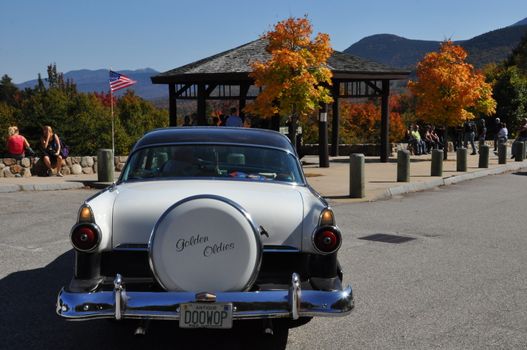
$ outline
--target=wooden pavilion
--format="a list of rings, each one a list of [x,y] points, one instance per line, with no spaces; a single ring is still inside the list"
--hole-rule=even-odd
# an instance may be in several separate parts
[[[265,61],[271,56],[265,50],[267,43],[266,39],[259,39],[249,43],[151,77],[153,84],[167,84],[169,89],[169,117],[171,126],[177,126],[177,100],[197,100],[197,107],[198,125],[207,125],[206,112],[206,100],[238,100],[240,113],[242,113],[247,100],[255,99],[260,90],[254,86],[254,80],[248,76],[251,71],[251,63],[256,60]],[[336,157],[339,153],[339,137],[338,133],[339,117],[339,98],[353,98],[376,97],[381,98],[381,143],[380,156],[381,162],[387,162],[390,154],[388,134],[389,128],[389,110],[388,105],[391,80],[404,80],[408,78],[409,71],[394,68],[378,63],[340,52],[334,51],[327,63],[333,74],[331,91],[334,101],[332,105],[332,138],[330,154]],[[327,128],[325,111],[320,113],[319,126],[323,128]]]

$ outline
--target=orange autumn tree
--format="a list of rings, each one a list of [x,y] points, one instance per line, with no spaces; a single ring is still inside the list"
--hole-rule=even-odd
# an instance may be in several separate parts
[[[295,146],[297,119],[310,115],[322,103],[331,103],[333,100],[326,85],[331,85],[332,73],[325,63],[332,53],[329,37],[327,34],[319,33],[312,39],[312,26],[308,19],[304,18],[289,18],[276,24],[273,29],[261,37],[269,42],[265,50],[271,55],[269,59],[264,62],[257,61],[252,64],[253,71],[249,74],[255,81],[255,85],[264,88],[254,102],[246,107],[245,111],[264,117],[268,117],[278,114],[282,116],[290,116],[290,136]]]
[[[341,107],[341,124],[339,127],[339,133],[344,143],[380,143],[380,138],[379,132],[381,121],[381,109],[379,105],[371,101],[363,103],[354,103],[343,101]],[[389,101],[390,119],[389,142],[399,142],[405,137],[406,129],[400,111],[400,96],[396,95],[391,95]]]
[[[416,116],[431,124],[449,127],[456,126],[475,118],[475,113],[489,115],[495,112],[496,103],[492,96],[492,87],[486,82],[483,74],[475,70],[473,66],[465,61],[467,57],[467,53],[462,47],[455,45],[450,41],[446,41],[441,44],[439,52],[429,52],[417,66],[417,80],[408,82],[409,88],[416,98]]]

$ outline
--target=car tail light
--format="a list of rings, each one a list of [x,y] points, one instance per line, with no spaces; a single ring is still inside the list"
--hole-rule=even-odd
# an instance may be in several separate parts
[[[336,251],[340,248],[341,242],[341,234],[339,229],[335,226],[325,226],[318,229],[315,232],[313,236],[313,242],[315,249],[319,252],[323,254],[328,254],[332,253]]]
[[[78,224],[73,227],[70,236],[73,247],[79,251],[85,252],[89,252],[94,250],[99,244],[100,240],[100,231],[98,227],[94,224],[89,224],[81,223],[83,224]]]
[[[319,226],[334,226],[335,224],[335,220],[333,211],[329,208],[326,208],[321,212],[319,222]]]

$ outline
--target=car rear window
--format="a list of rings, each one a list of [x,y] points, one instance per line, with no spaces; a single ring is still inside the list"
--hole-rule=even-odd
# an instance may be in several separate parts
[[[121,181],[128,181],[152,179],[205,178],[211,178],[234,179],[256,181],[276,181],[294,183],[303,183],[303,177],[296,157],[288,152],[270,148],[233,145],[212,145],[187,144],[183,145],[160,146],[141,149],[135,152],[130,158],[123,172]]]

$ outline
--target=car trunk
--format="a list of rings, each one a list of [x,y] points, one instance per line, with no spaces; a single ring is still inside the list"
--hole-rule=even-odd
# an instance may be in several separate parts
[[[144,245],[148,243],[153,228],[158,219],[170,206],[183,199],[198,194],[209,194],[225,197],[237,203],[249,213],[257,227],[263,227],[269,235],[261,235],[262,243],[266,246],[287,246],[301,250],[303,211],[303,201],[300,193],[293,185],[247,181],[211,180],[166,180],[164,181],[145,181],[135,183],[131,182],[119,185],[117,189],[118,193],[113,210],[113,232],[112,243],[114,248],[125,245]]]

